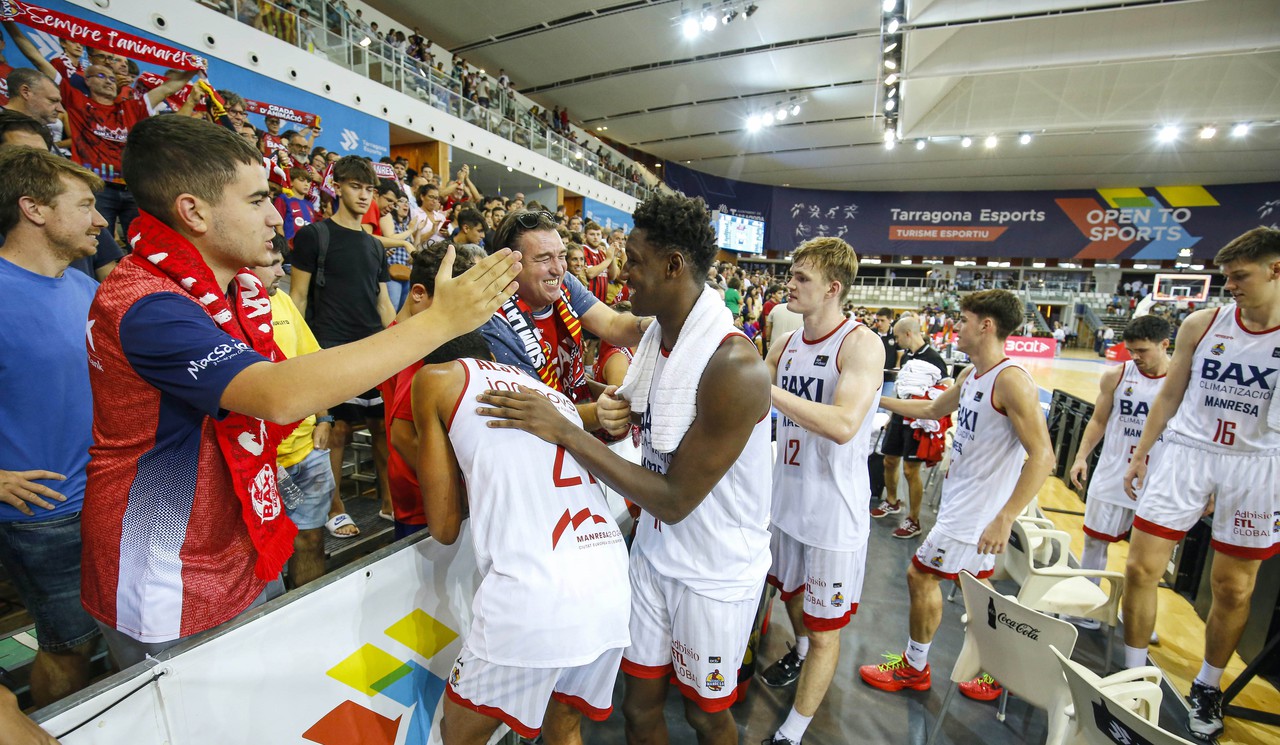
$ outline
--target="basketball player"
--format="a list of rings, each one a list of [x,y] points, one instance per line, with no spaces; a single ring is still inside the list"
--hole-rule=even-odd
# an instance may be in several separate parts
[[[1156,398],[1122,481],[1127,494],[1133,499],[1145,487],[1138,505],[1127,566],[1124,605],[1127,668],[1145,664],[1147,640],[1154,625],[1157,586],[1173,548],[1214,498],[1212,587],[1213,599],[1205,630],[1205,658],[1191,688],[1190,730],[1198,739],[1211,739],[1222,731],[1221,676],[1244,631],[1259,565],[1280,550],[1280,414],[1272,401],[1280,371],[1280,230],[1259,227],[1240,236],[1219,251],[1215,260],[1235,301],[1218,309],[1196,311],[1184,321],[1165,383]],[[1148,468],[1147,457],[1163,434],[1162,452]]]
[[[1088,570],[1106,570],[1109,545],[1124,538],[1132,527],[1135,503],[1125,495],[1120,480],[1143,430],[1151,406],[1164,380],[1169,364],[1168,350],[1171,325],[1159,316],[1147,315],[1132,320],[1125,328],[1122,338],[1133,360],[1107,370],[1102,376],[1094,410],[1082,437],[1076,458],[1070,470],[1071,482],[1079,489],[1088,478],[1088,488],[1083,526],[1084,540],[1081,567]],[[1104,445],[1095,470],[1090,478],[1087,461],[1101,439]],[[1068,618],[1082,628],[1099,628],[1098,620]]]
[[[866,506],[871,497],[867,461],[871,448],[871,429],[882,381],[885,348],[876,334],[860,322],[845,319],[840,308],[859,266],[855,251],[841,239],[822,237],[806,242],[796,250],[787,287],[789,308],[802,314],[805,325],[771,349],[766,362],[774,376],[773,405],[782,415],[778,423],[778,451],[774,469],[770,582],[780,588],[797,641],[792,650],[763,674],[764,683],[776,686],[799,680],[794,703],[784,723],[766,745],[798,744],[827,691],[839,658],[840,632],[857,610],[864,578],[869,521]]]
[[[860,675],[867,684],[885,691],[930,689],[931,672],[927,662],[928,649],[941,621],[942,599],[939,584],[942,579],[956,580],[962,570],[984,580],[993,573],[995,555],[1004,552],[1014,520],[1035,496],[1055,463],[1037,388],[1027,372],[1004,356],[1004,341],[1023,321],[1022,301],[1006,290],[984,290],[967,295],[960,300],[961,316],[956,326],[958,348],[974,362],[960,374],[958,382],[933,401],[880,397],[880,407],[915,419],[938,419],[957,411],[950,467],[942,489],[940,510],[935,524],[916,552],[907,571],[910,600],[909,637],[904,655],[886,655],[887,664],[861,666]],[[989,700],[1000,691],[986,675],[960,687],[969,697]]]
[[[418,466],[424,508],[433,537],[448,545],[455,541],[469,506],[476,560],[483,577],[473,602],[474,618],[449,680],[443,718],[445,745],[484,745],[502,722],[527,739],[542,736],[549,745],[581,744],[580,715],[599,721],[608,718],[622,650],[627,644],[630,600],[625,543],[594,478],[561,449],[517,430],[489,430],[470,402],[485,390],[523,388],[543,397],[568,426],[580,429],[581,420],[571,399],[514,367],[493,362],[482,336],[474,332],[440,348],[414,376],[411,396],[419,441]]]
[[[651,376],[644,414],[634,420],[641,426],[643,466],[628,462],[588,433],[569,425],[542,397],[525,392],[490,392],[480,399],[494,407],[482,411],[501,418],[490,426],[521,428],[561,446],[605,484],[643,508],[629,563],[632,592],[631,645],[624,653],[626,732],[630,745],[669,742],[664,707],[672,675],[685,698],[685,716],[703,745],[736,745],[739,736],[729,707],[736,699],[736,673],[744,654],[770,562],[769,531],[770,388],[767,369],[753,344],[734,327],[720,296],[703,284],[717,251],[709,214],[702,200],[658,194],[638,206],[625,250],[634,314],[657,316],[632,364],[631,373]],[[629,406],[605,393],[597,404],[602,425],[612,434],[621,434],[632,420]],[[707,350],[701,374],[676,365],[676,358],[692,347]],[[668,390],[687,385],[689,407],[664,402]],[[673,429],[679,438],[669,451],[656,449],[671,437]],[[693,416],[686,430],[668,423]]]

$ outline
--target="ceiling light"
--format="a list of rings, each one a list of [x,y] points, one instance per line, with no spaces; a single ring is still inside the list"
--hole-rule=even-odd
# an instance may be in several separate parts
[[[886,96],[891,98],[895,96],[897,92],[897,87],[890,87],[886,92]]]
[[[972,137],[966,136],[961,139],[961,146],[968,149],[972,144]]]
[[[985,140],[985,148],[992,149],[996,147],[998,143],[998,139],[996,135],[993,134],[988,136]]]
[[[885,47],[883,51],[887,54],[893,52],[899,46],[898,42],[894,42],[889,44]]]
[[[697,19],[692,17],[687,17],[682,25],[683,33],[686,38],[694,38],[700,33],[701,27]]]
[[[702,20],[702,30],[709,32],[715,29],[717,24],[715,16],[707,13]]]
[[[745,10],[745,16],[750,17],[758,10],[758,6],[754,3],[751,3]]]
[[[885,77],[884,81],[886,85],[891,86],[898,82],[899,76],[897,73],[892,73]]]
[[[1249,132],[1250,124],[1246,122],[1242,122],[1234,125],[1232,129],[1232,135],[1235,137],[1240,137],[1244,136]]]
[[[896,134],[895,130],[891,129],[887,129],[884,133],[884,140],[886,144],[892,142],[896,139]]]
[[[896,61],[891,58],[884,58],[884,66],[886,69],[893,70],[897,69],[897,65]]]
[[[597,131],[603,131],[607,130],[607,126],[599,126],[601,127],[597,127]]]
[[[791,116],[798,116],[801,110],[800,104],[796,103],[791,105],[790,112]]]
[[[722,22],[726,25],[731,22],[737,18],[739,14],[737,10],[728,10],[722,17]]]
[[[924,150],[926,146],[926,142],[923,138],[916,141],[915,148],[918,150]]]
[[[760,118],[756,115],[752,115],[748,117],[746,124],[748,131],[753,132],[758,131],[761,126]]]
[[[788,110],[784,107],[778,109],[774,116],[776,121],[780,122],[785,121],[788,115]]]
[[[367,47],[371,44],[371,40],[369,36],[365,36],[360,40],[359,45],[362,47]]]
[[[575,151],[574,156],[575,159],[579,159],[579,160],[583,158],[581,151]]]
[[[893,150],[896,146],[896,140],[892,136],[892,134],[885,139],[884,145],[886,150]]]
[[[1212,139],[1217,133],[1216,127],[1212,125],[1205,125],[1199,132],[1199,139]]]
[[[1022,133],[1019,138],[1019,143],[1022,145],[1026,145],[1030,143],[1032,138],[1031,134],[1027,133]]]
[[[760,115],[760,121],[762,125],[766,127],[771,126],[774,122],[774,115],[770,112],[765,112]]]
[[[897,32],[900,26],[900,22],[898,18],[894,17],[889,22],[885,31],[889,34],[893,34]]]
[[[897,0],[884,0],[882,7],[885,13],[892,13],[895,9],[897,4]]]
[[[1179,127],[1172,125],[1165,125],[1159,131],[1157,137],[1158,141],[1162,143],[1169,143],[1175,141],[1179,134]]]
[[[886,101],[885,106],[885,111],[893,111],[896,107],[897,100],[893,98],[891,98]]]
[[[507,170],[508,172],[512,172],[513,170],[513,168],[509,166],[508,165]]]

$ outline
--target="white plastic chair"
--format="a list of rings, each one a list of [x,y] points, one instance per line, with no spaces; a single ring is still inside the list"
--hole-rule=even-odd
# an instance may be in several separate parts
[[[1071,694],[1075,716],[1077,741],[1086,745],[1114,745],[1118,743],[1143,743],[1147,745],[1193,745],[1189,741],[1158,727],[1158,700],[1153,707],[1148,704],[1149,715],[1144,718],[1126,706],[1127,692],[1097,685],[1095,677],[1086,669],[1053,650],[1057,655]],[[1137,673],[1148,668],[1137,668],[1128,672]],[[1100,682],[1116,679],[1118,674]]]
[[[1163,691],[1161,687],[1163,676],[1158,667],[1146,666],[1123,670],[1106,677],[1100,677],[1082,665],[1069,659],[1054,649],[1065,671],[1069,686],[1074,675],[1085,684],[1105,694],[1127,710],[1153,724],[1158,725]],[[1084,724],[1077,721],[1077,730]],[[1073,705],[1073,711],[1078,711]]]
[[[1010,576],[1020,587],[1018,602],[1042,613],[1063,614],[1096,620],[1107,627],[1107,637],[1105,670],[1110,670],[1116,628],[1119,624],[1120,602],[1124,587],[1124,578],[1122,574],[1105,570],[1089,570],[1069,566],[1070,536],[1064,531],[1040,527],[1020,517],[1014,523],[1006,552],[1005,566]],[[1089,578],[1106,578],[1109,590],[1105,591]]]
[[[936,742],[948,709],[960,682],[970,680],[984,671],[996,679],[1012,694],[1048,713],[1048,730],[1047,745],[1063,745],[1070,728],[1069,711],[1071,696],[1052,647],[1070,652],[1074,647],[1078,632],[1072,624],[1042,614],[996,592],[966,572],[960,575],[967,617],[964,644],[950,676],[952,683],[945,696],[942,708],[928,740],[929,745]]]

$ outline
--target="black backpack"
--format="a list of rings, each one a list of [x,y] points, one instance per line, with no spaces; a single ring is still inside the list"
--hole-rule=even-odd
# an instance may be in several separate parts
[[[304,314],[305,320],[309,323],[313,321],[316,306],[320,299],[325,283],[325,264],[330,238],[327,220],[323,220],[309,225],[315,229],[317,240],[317,252],[316,269],[312,276],[309,291],[307,306]]]

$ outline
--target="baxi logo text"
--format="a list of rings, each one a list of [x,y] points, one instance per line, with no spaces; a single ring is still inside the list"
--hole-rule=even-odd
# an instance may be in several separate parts
[[[1277,372],[1277,368],[1261,368],[1251,365],[1242,365],[1238,363],[1224,363],[1216,359],[1204,358],[1202,366],[1202,378],[1227,383],[1234,383],[1243,387],[1250,388],[1256,387],[1262,390],[1271,390],[1272,386],[1267,379],[1271,377]]]

